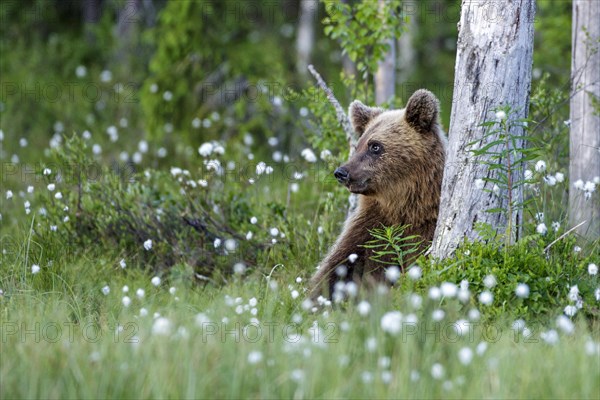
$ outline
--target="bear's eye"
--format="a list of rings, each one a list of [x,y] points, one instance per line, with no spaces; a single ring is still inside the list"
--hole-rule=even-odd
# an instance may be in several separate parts
[[[382,146],[378,143],[371,143],[369,147],[369,151],[374,154],[378,154],[381,152],[382,148]]]

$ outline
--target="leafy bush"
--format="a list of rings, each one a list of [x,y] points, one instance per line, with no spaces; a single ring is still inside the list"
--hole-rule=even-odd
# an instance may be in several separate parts
[[[520,240],[507,250],[499,241],[464,243],[454,257],[433,263],[422,257],[417,264],[423,270],[423,278],[416,283],[416,289],[424,291],[433,286],[439,286],[441,282],[449,282],[461,286],[467,286],[470,294],[466,303],[479,305],[480,310],[485,318],[490,319],[509,316],[535,321],[541,321],[548,316],[553,316],[557,309],[563,310],[567,306],[573,306],[585,316],[595,319],[600,316],[599,300],[600,282],[596,274],[592,275],[588,274],[588,266],[592,264],[599,265],[600,258],[597,254],[584,256],[573,237],[562,238],[549,248],[549,242],[554,236],[545,239],[540,235],[533,235]],[[487,290],[494,296],[492,302],[487,305],[480,295]],[[406,289],[412,285],[410,279],[405,279],[401,286]],[[525,285],[517,293],[517,287],[520,283]]]
[[[235,269],[241,273],[248,267],[256,266],[260,257],[272,244],[271,236],[276,236],[278,241],[288,240],[267,230],[265,226],[283,226],[284,207],[275,202],[266,203],[265,208],[271,211],[268,218],[262,210],[255,208],[264,218],[258,225],[253,220],[252,180],[260,180],[261,176],[251,171],[244,183],[230,184],[240,177],[221,167],[223,148],[219,143],[208,143],[214,158],[206,159],[201,168],[194,172],[175,167],[171,168],[170,173],[152,170],[137,173],[131,164],[104,166],[93,160],[87,141],[75,135],[53,150],[55,165],[70,166],[58,174],[49,170],[40,172],[47,181],[49,193],[38,195],[44,207],[42,214],[45,221],[39,223],[36,232],[47,240],[57,235],[72,248],[74,243],[84,248],[118,249],[115,256],[136,260],[140,265],[158,272],[179,263],[193,266],[197,277],[209,278],[216,272],[224,277],[232,272],[236,263],[240,263]]]

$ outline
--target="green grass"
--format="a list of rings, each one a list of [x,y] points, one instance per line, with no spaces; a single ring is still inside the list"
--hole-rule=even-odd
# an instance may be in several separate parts
[[[74,256],[67,253],[54,259],[52,267],[42,263],[40,273],[32,275],[24,253],[4,257],[0,285],[4,292],[0,301],[2,326],[1,398],[406,398],[597,398],[600,394],[600,367],[597,326],[580,319],[572,336],[559,332],[559,340],[554,346],[540,339],[540,332],[554,327],[550,318],[547,326],[532,326],[533,335],[528,339],[512,330],[509,316],[484,325],[477,321],[460,337],[452,327],[476,304],[460,307],[458,301],[422,299],[421,307],[415,308],[409,291],[394,289],[386,293],[364,294],[371,307],[368,314],[360,315],[356,301],[314,313],[303,308],[304,295],[293,298],[292,290],[303,292],[312,267],[287,263],[274,269],[269,280],[259,270],[245,277],[232,278],[225,286],[200,285],[164,276],[158,288],[151,284],[152,275],[131,264],[121,270],[117,258],[91,252]],[[382,330],[381,317],[390,310],[400,310],[406,323],[400,333],[394,335]],[[473,359],[465,366],[457,356],[462,348],[472,349]],[[445,309],[446,317],[437,323],[430,318],[432,310]],[[445,369],[439,380],[432,376],[432,366],[438,362]],[[122,286],[129,287],[130,306],[124,308]],[[168,321],[163,332],[159,332],[157,313]],[[145,289],[145,297],[136,297],[137,288]],[[111,290],[106,296],[101,290],[106,284]],[[31,242],[28,250],[44,246]],[[254,298],[256,306],[245,306]],[[148,315],[139,315],[143,307]],[[27,250],[27,240],[20,247]]]

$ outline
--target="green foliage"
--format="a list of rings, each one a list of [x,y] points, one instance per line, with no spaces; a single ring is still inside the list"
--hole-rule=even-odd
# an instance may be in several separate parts
[[[544,238],[540,235],[533,235],[520,240],[510,247],[509,251],[505,251],[497,241],[464,243],[455,257],[431,264],[426,258],[420,259],[419,264],[423,271],[423,277],[416,285],[423,291],[442,282],[451,282],[457,284],[466,281],[471,295],[464,307],[477,306],[486,320],[494,320],[508,316],[515,319],[522,318],[528,321],[542,322],[553,316],[567,305],[576,305],[578,301],[568,298],[573,286],[577,286],[579,291],[576,297],[582,301],[582,313],[592,321],[597,319],[600,315],[595,293],[600,283],[597,275],[589,275],[587,269],[590,263],[599,264],[600,258],[597,253],[586,256],[577,248],[575,238],[567,237],[559,240],[548,248],[548,241],[557,237]],[[493,303],[489,305],[480,304],[478,294],[488,289],[493,294]],[[515,291],[518,284],[527,284],[530,293],[524,298],[518,297]],[[484,285],[484,278],[489,275],[495,278],[493,287],[489,288]],[[408,281],[403,285],[410,285]]]
[[[215,272],[224,277],[233,272],[233,264],[241,262],[247,266],[256,266],[259,250],[263,253],[268,249],[268,233],[259,230],[249,239],[239,233],[253,230],[250,221],[253,212],[250,197],[253,191],[248,187],[241,191],[239,185],[228,185],[218,159],[212,159],[196,172],[173,168],[170,172],[154,171],[135,172],[132,166],[127,164],[111,168],[104,166],[93,159],[87,141],[74,135],[53,151],[54,165],[69,166],[68,173],[43,175],[48,185],[52,185],[52,192],[37,196],[44,208],[43,219],[37,224],[45,229],[35,230],[41,241],[50,240],[57,235],[70,246],[110,248],[119,249],[114,256],[132,259],[155,272],[162,271],[178,263],[184,263],[193,267],[198,274],[209,277]],[[263,222],[281,223],[283,217],[280,212]],[[153,241],[151,249],[144,248],[147,240]],[[281,207],[276,203],[271,203],[270,208]]]
[[[272,12],[273,3],[265,2],[254,3],[251,8],[256,14],[248,14],[248,8],[243,3],[178,1],[168,3],[160,13],[157,27],[147,35],[149,41],[155,44],[156,50],[150,62],[150,72],[141,91],[141,103],[145,118],[145,126],[155,140],[163,141],[172,149],[182,141],[196,144],[199,136],[205,139],[227,139],[237,134],[249,132],[265,140],[269,133],[287,129],[292,125],[288,114],[279,105],[287,94],[286,89],[290,76],[286,69],[287,65],[281,38],[271,34],[264,28],[278,29],[284,23],[281,14]]]
[[[389,38],[399,38],[405,28],[408,17],[401,14],[401,2],[395,0],[380,3],[365,1],[352,4],[340,2],[325,2],[326,6],[327,17],[323,20],[325,34],[332,39],[339,41],[342,50],[342,54],[346,54],[355,65],[358,73],[358,77],[342,75],[342,81],[349,90],[352,98],[359,98],[368,103],[374,101],[374,91],[371,83],[379,62],[383,60],[389,48]]]
[[[494,213],[502,213],[506,212],[508,224],[504,236],[510,246],[513,235],[513,217],[516,212],[523,210],[525,204],[522,199],[522,191],[529,181],[525,177],[525,169],[529,163],[537,158],[539,153],[538,148],[531,145],[536,143],[530,136],[526,135],[528,120],[511,120],[512,111],[509,105],[495,109],[497,121],[487,121],[481,124],[486,130],[482,138],[468,144],[471,152],[477,158],[477,162],[486,166],[492,176],[485,176],[480,180],[493,184],[493,189],[483,189],[501,196],[506,196],[507,209],[497,208],[488,209],[487,212]]]
[[[377,69],[378,64],[389,50],[389,46],[386,42],[391,38],[399,38],[404,28],[404,24],[408,21],[406,16],[399,15],[401,1],[394,1],[379,3],[365,1],[356,3],[352,5],[341,2],[326,2],[326,9],[328,16],[323,20],[325,34],[335,40],[339,40],[344,53],[355,63],[360,77],[367,83]]]
[[[404,233],[408,226],[393,226],[389,227],[382,227],[371,230],[370,233],[373,238],[362,246],[373,251],[372,259],[387,265],[405,265],[405,263],[416,258],[423,250],[421,246],[422,241],[418,235],[405,235]]]

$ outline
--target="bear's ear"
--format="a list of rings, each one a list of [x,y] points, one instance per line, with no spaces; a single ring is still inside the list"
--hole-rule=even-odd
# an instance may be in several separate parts
[[[430,131],[434,124],[437,123],[440,108],[438,100],[433,93],[424,89],[420,89],[413,94],[408,101],[405,110],[405,119],[409,125],[418,131],[422,132],[426,132]]]
[[[361,101],[355,100],[350,104],[349,109],[349,114],[353,128],[359,137],[364,133],[367,124],[375,117],[382,113],[383,109],[379,108],[371,107],[364,105]]]

